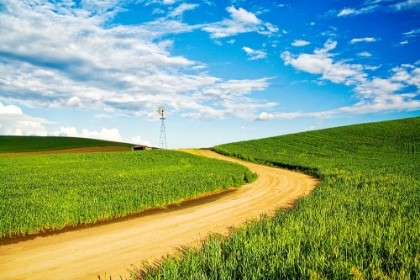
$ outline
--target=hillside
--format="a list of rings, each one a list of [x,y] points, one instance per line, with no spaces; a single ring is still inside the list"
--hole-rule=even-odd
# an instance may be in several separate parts
[[[301,133],[221,145],[214,148],[217,152],[251,161],[256,161],[277,166],[293,169],[304,169],[308,172],[314,173],[309,169],[319,168],[321,163],[338,168],[343,167],[353,169],[350,164],[352,160],[367,166],[381,164],[387,165],[388,161],[382,158],[398,160],[418,159],[420,154],[420,117],[407,119],[347,126],[306,132]]]
[[[356,125],[228,144],[214,147],[217,152],[255,162],[302,171],[323,180],[309,197],[301,198],[290,210],[278,210],[274,218],[265,217],[233,230],[228,239],[214,235],[205,240],[201,249],[191,248],[181,252],[182,258],[176,257],[168,259],[162,263],[133,273],[139,279],[187,279],[191,278],[214,279],[420,279],[420,117],[400,120]]]
[[[108,147],[112,146],[119,147],[125,147],[129,148],[133,146],[133,144],[100,140],[74,137],[62,137],[48,136],[44,137],[36,136],[0,136],[0,153],[12,153],[35,152],[62,150],[79,148],[102,147]]]

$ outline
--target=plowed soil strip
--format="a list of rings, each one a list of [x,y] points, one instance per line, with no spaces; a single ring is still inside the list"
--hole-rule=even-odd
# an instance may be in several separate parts
[[[8,153],[0,153],[0,157],[3,156],[5,157],[10,156],[32,156],[36,155],[55,154],[76,153],[80,153],[101,152],[115,152],[130,151],[131,149],[130,147],[118,146],[106,146],[102,147],[96,147],[76,148],[60,150],[42,151],[34,152],[30,152]]]
[[[98,274],[103,278],[112,275],[112,279],[119,279],[119,275],[129,277],[128,269],[133,265],[140,266],[143,259],[152,261],[174,251],[179,246],[196,244],[210,232],[219,233],[226,233],[229,227],[238,225],[257,217],[262,213],[269,213],[281,207],[288,207],[299,197],[310,193],[318,182],[309,176],[285,170],[258,165],[228,158],[206,150],[196,151],[205,156],[241,163],[260,175],[256,182],[244,186],[236,191],[227,194],[201,204],[191,204],[177,208],[172,211],[164,211],[153,214],[109,224],[53,235],[36,237],[35,239],[0,246],[0,279],[97,279]]]

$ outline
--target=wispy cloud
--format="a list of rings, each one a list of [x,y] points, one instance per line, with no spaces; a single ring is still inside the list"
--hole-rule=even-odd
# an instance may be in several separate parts
[[[237,9],[232,6],[225,9],[230,13],[231,19],[226,19],[222,21],[213,23],[207,24],[202,27],[202,30],[210,33],[211,38],[215,39],[233,36],[241,33],[256,32],[265,35],[269,35],[278,32],[278,27],[270,23],[265,23],[258,19],[256,15],[241,8]]]
[[[345,8],[340,11],[337,15],[338,17],[353,16],[365,14],[372,13],[376,11],[391,12],[399,12],[407,10],[416,9],[420,9],[420,1],[416,0],[403,0],[389,1],[385,0],[383,1],[365,1],[364,5],[358,8]]]
[[[403,33],[403,36],[406,38],[411,38],[416,37],[420,35],[420,28],[416,29],[414,29],[410,31]]]
[[[254,60],[263,59],[267,57],[267,53],[263,51],[259,50],[254,50],[248,47],[243,47],[242,49],[244,50],[249,57],[248,59],[250,60]]]
[[[350,41],[351,45],[352,44],[363,42],[367,42],[369,43],[371,42],[375,42],[379,40],[376,38],[370,37],[366,37],[364,38],[355,38]]]
[[[396,11],[400,11],[412,9],[419,9],[420,7],[420,1],[416,0],[404,0],[402,1],[398,1],[390,6],[390,8]]]
[[[378,7],[377,5],[372,5],[370,6],[364,7],[359,9],[349,8],[345,8],[340,11],[337,15],[338,17],[342,17],[346,16],[355,15],[365,14],[374,12]]]
[[[60,108],[68,106],[118,112],[148,118],[156,118],[151,112],[157,105],[166,104],[175,110],[188,112],[188,116],[199,118],[220,118],[227,114],[235,114],[226,104],[237,101],[250,92],[268,87],[266,79],[240,81],[224,81],[199,70],[205,67],[202,63],[190,60],[182,56],[172,56],[169,51],[172,46],[172,41],[161,38],[168,34],[187,32],[200,29],[210,33],[211,38],[232,36],[245,32],[256,32],[262,34],[270,34],[278,30],[275,26],[258,19],[253,13],[231,6],[226,9],[232,18],[219,22],[202,25],[189,25],[182,22],[181,16],[184,12],[197,8],[195,4],[181,4],[175,7],[168,15],[152,22],[128,26],[107,24],[123,8],[118,1],[82,1],[77,8],[69,2],[56,2],[40,1],[33,5],[27,5],[19,1],[5,0],[0,15],[1,28],[0,61],[0,89],[3,101],[18,102],[27,106]],[[265,105],[264,101],[247,98],[246,103],[251,113],[259,106]],[[253,56],[256,60],[265,54],[256,50]],[[162,4],[177,5],[176,1],[167,1]],[[237,84],[247,85],[242,87],[234,86]],[[210,104],[208,100],[218,101]]]
[[[196,4],[190,4],[182,3],[181,5],[176,8],[168,14],[168,17],[177,17],[182,15],[185,11],[192,10],[198,7],[200,5]]]

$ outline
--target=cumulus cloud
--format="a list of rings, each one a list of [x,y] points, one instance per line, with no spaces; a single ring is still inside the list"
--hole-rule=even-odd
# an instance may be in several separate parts
[[[305,46],[310,44],[310,42],[303,40],[294,40],[296,41],[292,42],[292,46],[294,46],[298,47]]]
[[[244,50],[249,57],[248,59],[250,60],[254,60],[263,59],[267,57],[267,53],[263,51],[259,50],[254,50],[248,47],[243,47],[242,49]]]
[[[0,101],[0,135],[15,135],[20,136],[24,135],[45,136],[67,136],[98,139],[114,141],[124,142],[117,128],[102,128],[100,131],[84,129],[80,132],[74,127],[61,127],[60,130],[52,131],[48,131],[44,125],[52,124],[51,121],[41,118],[33,117],[23,113],[22,109],[14,105],[3,105]],[[143,143],[147,143],[147,141],[143,141]]]
[[[77,108],[81,108],[82,106],[81,100],[76,96],[72,97],[71,97],[66,104],[67,106]]]
[[[332,57],[334,56],[328,52],[337,46],[337,42],[328,40],[325,44],[323,48],[316,49],[313,54],[306,54],[304,53],[297,56],[291,54],[290,52],[286,51],[281,54],[281,57],[284,61],[285,65],[290,65],[299,70],[313,74],[321,74],[323,80],[328,80],[334,83],[338,83],[353,84],[357,81],[362,79],[366,76],[362,71],[362,65],[356,64],[350,64],[342,62],[334,62]]]
[[[151,142],[143,139],[142,138],[141,136],[138,136],[131,138],[130,143],[132,143],[138,145],[151,146]]]
[[[274,115],[273,114],[265,113],[267,112],[262,112],[258,117],[256,120],[263,121],[268,120],[272,120],[274,119]]]
[[[50,124],[51,122],[45,119],[41,118],[32,117],[23,113],[23,111],[18,106],[12,105],[3,105],[0,101],[0,135],[39,135],[43,136],[47,135],[47,131],[43,124]]]
[[[60,108],[65,107],[84,108],[107,111],[120,111],[127,115],[143,116],[149,118],[149,112],[159,104],[166,104],[178,111],[184,111],[188,116],[201,117],[210,115],[219,117],[225,115],[226,108],[209,108],[213,104],[205,104],[206,100],[215,98],[213,92],[221,92],[226,85],[235,83],[209,75],[202,63],[190,60],[185,57],[170,55],[173,41],[165,39],[165,35],[200,30],[208,32],[212,38],[220,38],[250,32],[268,35],[278,31],[277,27],[261,20],[254,14],[244,9],[231,6],[226,9],[231,18],[219,22],[195,25],[184,24],[180,19],[184,12],[195,9],[199,5],[182,3],[169,12],[167,16],[154,21],[136,25],[112,25],[108,24],[124,6],[118,1],[83,1],[76,7],[70,2],[62,2],[38,1],[36,5],[28,5],[21,1],[5,0],[0,13],[1,60],[0,65],[0,89],[2,100],[18,102],[26,106]],[[245,84],[253,83],[251,90],[259,90],[260,80],[250,81],[246,80]],[[249,98],[246,102],[250,105],[263,105],[263,101]],[[228,97],[230,102],[233,97],[228,94],[220,94],[218,104],[223,104],[223,99]],[[265,54],[258,50],[252,58],[258,59]],[[164,0],[162,4],[175,5],[175,1]],[[236,98],[249,93],[248,89],[240,94],[236,93]]]
[[[75,127],[61,127],[60,130],[55,131],[50,133],[48,133],[48,135],[53,136],[62,136],[87,138],[105,140],[111,141],[124,142],[118,130],[119,129],[113,128],[109,129],[107,128],[103,128],[99,131],[93,130],[95,131],[91,131],[87,129],[81,129],[83,130],[79,133]]]

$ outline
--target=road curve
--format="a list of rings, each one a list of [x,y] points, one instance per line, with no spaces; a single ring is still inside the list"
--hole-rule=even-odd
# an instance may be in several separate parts
[[[152,214],[102,225],[50,235],[42,236],[20,242],[0,245],[0,279],[98,279],[98,274],[104,279],[105,275],[114,279],[119,279],[119,275],[126,277],[130,276],[128,270],[133,266],[140,266],[143,260],[151,261],[172,252],[177,248],[183,245],[192,245],[196,243],[210,232],[219,233],[226,233],[229,227],[238,225],[257,217],[262,213],[269,213],[281,207],[289,207],[298,197],[309,194],[318,182],[309,176],[281,169],[263,166],[225,157],[208,150],[197,150],[192,152],[206,156],[241,163],[260,175],[256,182],[244,186],[239,189],[225,194],[206,198],[178,207],[173,207],[169,210],[156,211]]]

